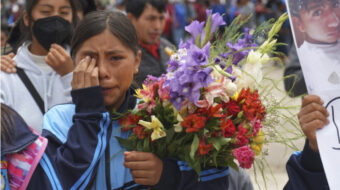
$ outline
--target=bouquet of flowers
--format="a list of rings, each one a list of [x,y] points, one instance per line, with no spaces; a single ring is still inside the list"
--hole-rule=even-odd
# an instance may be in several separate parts
[[[188,41],[182,42],[176,52],[169,52],[170,56],[168,63],[167,73],[160,77],[148,76],[144,83],[143,88],[135,91],[139,100],[135,109],[125,114],[120,120],[123,131],[130,131],[131,135],[126,139],[118,138],[119,142],[128,150],[151,152],[160,157],[175,157],[184,161],[199,174],[203,167],[232,167],[237,169],[236,158],[241,168],[250,168],[256,156],[260,154],[265,138],[262,124],[266,118],[266,108],[261,101],[261,97],[257,88],[263,77],[261,71],[262,65],[275,58],[270,58],[269,54],[273,53],[277,44],[274,37],[281,27],[283,22],[287,19],[287,15],[283,15],[271,26],[266,39],[262,44],[256,44],[253,35],[260,34],[267,30],[262,29],[258,30],[245,29],[244,33],[239,33],[239,18],[228,27],[222,36],[217,31],[220,26],[225,24],[221,16],[217,13],[213,14],[208,9],[207,13],[208,17],[206,22],[194,21],[185,28],[192,36]],[[210,42],[212,38],[218,39],[212,45]]]

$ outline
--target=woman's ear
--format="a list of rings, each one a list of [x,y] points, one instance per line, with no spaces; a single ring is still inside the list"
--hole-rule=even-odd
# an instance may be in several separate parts
[[[29,20],[28,15],[26,11],[24,11],[23,14],[23,20],[25,27],[29,27]]]
[[[141,60],[142,54],[141,50],[138,50],[136,57],[135,64],[135,69],[134,74],[137,74],[138,73]]]

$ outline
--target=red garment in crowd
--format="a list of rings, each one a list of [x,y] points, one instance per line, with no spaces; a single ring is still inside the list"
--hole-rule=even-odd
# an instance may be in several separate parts
[[[146,44],[139,41],[139,45],[150,53],[158,60],[160,59],[159,56],[158,47],[159,49],[160,41],[156,42],[158,43],[152,44]]]

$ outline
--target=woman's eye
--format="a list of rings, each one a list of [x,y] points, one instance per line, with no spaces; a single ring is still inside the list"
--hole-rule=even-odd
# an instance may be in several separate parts
[[[51,11],[39,11],[43,14],[47,14],[45,15],[50,14]]]
[[[110,60],[115,61],[117,61],[123,59],[123,57],[121,56],[112,56],[110,59]]]
[[[69,15],[71,13],[69,12],[62,12],[59,14],[64,15]]]

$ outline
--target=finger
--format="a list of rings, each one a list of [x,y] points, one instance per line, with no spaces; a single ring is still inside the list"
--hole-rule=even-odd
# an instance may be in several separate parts
[[[9,68],[13,68],[17,65],[16,64],[12,57],[11,57],[7,55],[3,56],[1,56],[1,64],[4,65]]]
[[[311,112],[299,118],[299,122],[303,124],[304,123],[308,123],[313,121],[314,120],[318,120],[322,121],[325,125],[328,124],[329,120],[328,122],[327,116],[325,116],[322,112],[318,111],[314,111],[312,112]]]
[[[69,53],[66,52],[64,48],[56,44],[53,46],[52,46],[50,51],[53,51],[54,55],[57,56],[60,64],[66,64],[70,62],[71,62],[72,59],[71,58],[69,54]]]
[[[66,57],[69,56],[70,56],[68,52],[61,46],[57,44],[52,44],[51,47],[55,50],[61,55]]]
[[[61,54],[54,48],[51,48],[50,51],[51,54],[55,57],[57,62],[54,64],[58,65],[65,64],[66,62],[66,58]]]
[[[152,164],[151,166],[150,162],[144,161],[126,161],[123,163],[125,167],[130,169],[133,170],[146,170],[152,168]]]
[[[12,69],[8,67],[5,65],[1,64],[1,71],[8,73],[12,73]]]
[[[326,108],[324,107],[320,104],[313,102],[303,107],[300,111],[298,115],[299,118],[312,112],[313,112],[317,111],[321,113],[326,117],[330,116],[329,115],[329,114]]]
[[[315,140],[316,138],[316,131],[317,129],[321,129],[325,126],[323,122],[324,121],[318,120],[314,120],[314,121],[307,123],[302,126],[302,129],[305,135],[306,135],[309,140]]]
[[[53,68],[57,65],[58,61],[58,60],[53,53],[49,52],[45,58],[46,63]]]
[[[84,80],[85,86],[86,87],[90,87],[92,83],[92,72],[96,64],[96,63],[95,59],[92,58],[85,72]]]
[[[98,86],[99,84],[99,72],[98,67],[95,67],[92,72],[91,75],[91,85],[94,86]]]
[[[146,170],[130,170],[131,173],[134,178],[144,178],[149,179],[147,178],[153,177],[154,173],[154,172]]]
[[[84,88],[85,86],[85,73],[89,64],[90,60],[89,56],[88,58],[87,56],[84,61],[79,64],[79,67],[77,73],[77,79],[78,83],[80,86],[80,88]]]
[[[311,103],[314,103],[312,102],[322,105],[323,103],[323,102],[319,96],[315,95],[306,95],[303,99],[301,108],[302,107],[304,107]]]
[[[13,52],[7,55],[11,58],[14,58],[15,54]]]
[[[79,76],[78,78],[79,70],[80,70],[83,63],[84,61],[85,63],[88,57],[84,57],[86,58],[81,59],[74,69],[73,73],[73,77],[71,83],[72,89],[77,89],[82,88],[79,85],[78,80]]]
[[[132,161],[146,161],[151,159],[152,154],[151,153],[139,152],[134,151],[130,152],[126,152],[124,153],[125,157],[125,161],[127,162]]]

